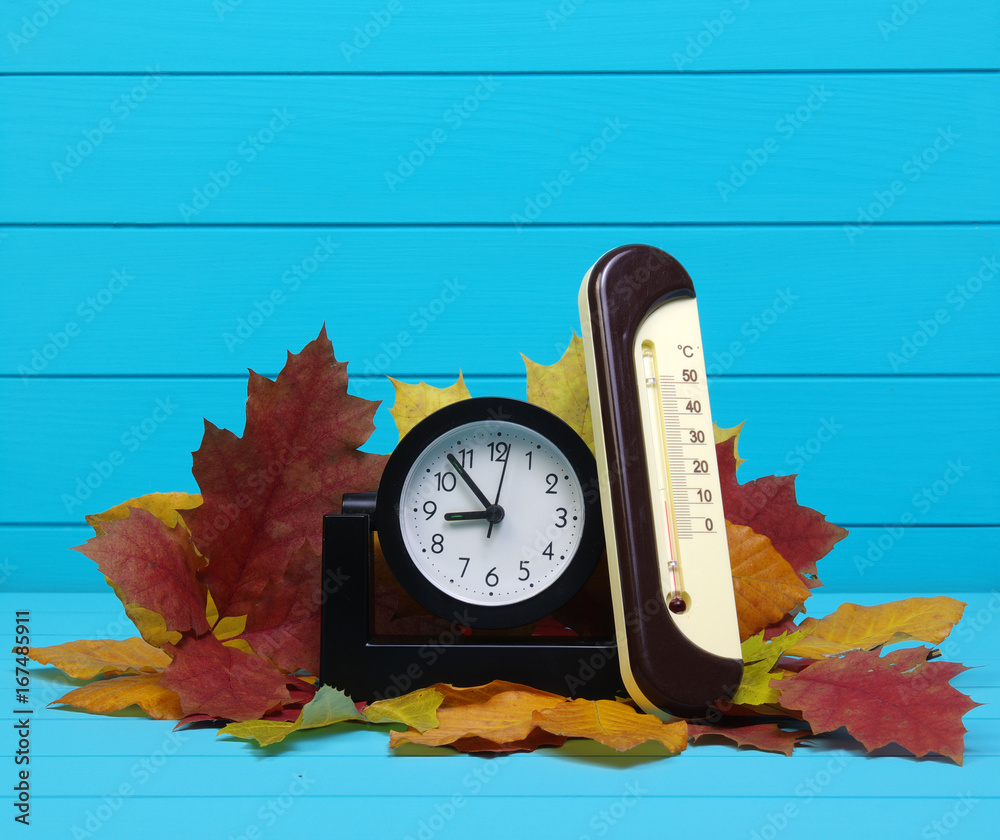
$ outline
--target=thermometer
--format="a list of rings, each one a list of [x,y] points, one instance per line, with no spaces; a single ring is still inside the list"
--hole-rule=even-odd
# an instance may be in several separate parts
[[[580,307],[621,671],[626,688],[640,708],[661,716],[700,717],[736,691],[742,675],[742,660],[696,298],[692,282],[679,263],[660,249],[632,244],[607,253],[589,270],[580,290]]]

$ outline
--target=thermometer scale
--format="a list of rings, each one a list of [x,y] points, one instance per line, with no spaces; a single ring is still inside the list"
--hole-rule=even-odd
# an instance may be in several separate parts
[[[653,247],[633,245],[609,251],[588,273],[581,288],[580,305],[590,392],[622,678],[633,699],[647,711],[663,715],[704,716],[717,701],[733,695],[742,676],[742,661],[697,306],[693,285],[686,272],[672,257]]]

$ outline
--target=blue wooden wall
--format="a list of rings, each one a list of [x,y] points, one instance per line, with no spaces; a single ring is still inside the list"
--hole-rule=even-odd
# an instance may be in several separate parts
[[[0,556],[6,592],[98,592],[105,584],[89,560],[66,549],[87,537],[82,516],[148,491],[197,490],[189,471],[205,418],[240,432],[247,368],[272,375],[325,324],[357,394],[384,401],[369,449],[387,452],[395,443],[388,376],[445,385],[462,369],[473,394],[524,395],[522,352],[540,363],[555,362],[579,323],[575,295],[584,272],[606,249],[644,241],[670,251],[688,270],[698,288],[716,421],[727,427],[744,420],[742,480],[769,473],[798,473],[799,498],[852,532],[819,567],[831,593],[990,591],[998,586],[1000,241],[998,175],[1000,6],[992,0],[623,2],[560,0],[497,2],[182,0],[161,4],[59,0],[5,0],[0,15],[0,276],[4,293],[0,353]],[[516,799],[538,824],[586,834],[587,819],[565,822],[571,789],[559,810]],[[575,767],[580,793],[594,796],[608,780]],[[381,816],[389,836],[418,827]],[[814,808],[813,826],[837,810],[826,800]],[[79,602],[52,598],[53,617]],[[51,644],[76,633],[67,620]],[[853,795],[864,795],[863,774],[853,776]],[[79,769],[99,746],[80,747]]]

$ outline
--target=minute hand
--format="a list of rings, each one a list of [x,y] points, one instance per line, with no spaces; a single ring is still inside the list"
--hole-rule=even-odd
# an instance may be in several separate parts
[[[486,509],[492,504],[460,464],[453,454],[447,453],[447,459],[459,475],[467,484]]]

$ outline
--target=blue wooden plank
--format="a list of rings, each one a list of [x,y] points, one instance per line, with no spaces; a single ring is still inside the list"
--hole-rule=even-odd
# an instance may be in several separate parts
[[[505,70],[713,72],[733,70],[971,68],[996,66],[997,6],[987,0],[955,0],[947,4],[897,4],[900,8],[875,0],[845,4],[830,0],[813,0],[806,16],[793,0],[752,3],[748,0],[697,0],[666,9],[654,0],[631,0],[626,11],[613,4],[542,0],[513,4],[490,0],[471,6],[458,0],[415,5],[399,0],[371,3],[347,0],[331,8],[306,0],[247,7],[239,0],[223,0],[210,4],[193,0],[175,0],[168,9],[105,2],[67,9],[33,0],[10,0],[0,15],[0,32],[6,33],[0,68],[9,72],[142,71],[147,64],[159,64],[164,71],[345,72]]]
[[[561,751],[513,757],[500,766],[489,783],[489,797],[554,797],[606,795],[609,764],[652,792],[669,783],[670,797],[693,797],[706,790],[728,765],[739,763],[727,771],[768,778],[777,790],[794,790],[802,779],[834,766],[843,771],[831,796],[865,796],[875,788],[882,797],[911,797],[915,790],[934,791],[959,782],[974,798],[1000,795],[1000,780],[973,772],[966,776],[950,762],[897,760],[887,755],[870,761],[849,755],[811,754],[808,747],[792,759],[780,755],[720,750],[699,757],[697,748],[675,760],[684,764],[683,770],[669,765],[670,760],[633,759],[611,755],[603,762],[574,759]],[[373,776],[384,789],[404,791],[411,796],[432,796],[443,790],[458,789],[481,768],[483,758],[460,756],[388,756],[388,733],[372,733],[383,740],[384,754],[370,757],[350,756],[351,775],[344,777],[345,761],[330,761],[327,756],[281,755],[282,760],[261,762],[252,775],[238,770],[257,750],[243,742],[238,754],[208,759],[220,770],[208,787],[214,796],[267,796],[281,784],[297,766],[316,780],[317,790],[338,790],[339,796],[362,796],[371,791]],[[102,774],[88,773],[83,769],[92,757],[67,756],[58,752],[33,773],[39,789],[57,790],[71,783],[74,796],[99,796],[115,790],[120,782],[142,777],[142,761],[133,756],[109,756],[102,761]],[[177,751],[143,787],[143,794],[152,797],[197,795],[207,786],[197,769],[207,759],[203,754],[187,757],[186,750],[195,744],[200,754],[217,738],[214,731],[199,730],[175,736]],[[1000,761],[1000,723],[991,720],[991,745],[981,754],[970,748],[969,760]],[[539,778],[548,778],[544,794],[536,792]],[[168,742],[167,726],[152,723]],[[892,772],[887,773],[883,764],[892,762]]]
[[[996,527],[905,527],[851,524],[849,536],[820,565],[821,578],[829,592],[848,593],[860,590],[881,593],[895,592],[904,580],[913,593],[936,594],[945,586],[950,592],[1000,587],[1000,578],[995,571],[995,559],[1000,543],[1000,530]],[[104,591],[106,587],[103,577],[89,560],[68,550],[90,539],[94,532],[87,525],[75,526],[0,526],[0,586],[13,591],[36,593],[57,591],[79,593]],[[943,579],[941,558],[953,555],[960,550],[962,561],[948,565],[947,580]],[[119,495],[125,496],[130,490],[121,486]],[[815,503],[804,495],[801,500],[806,504]]]
[[[851,225],[844,235],[863,238],[872,222],[996,220],[1000,198],[991,187],[999,153],[993,140],[1000,127],[1000,78],[991,73],[863,74],[600,76],[153,77],[5,77],[1,86],[8,129],[0,138],[0,174],[8,190],[0,221],[207,223],[244,222],[487,222],[529,227],[534,223],[824,221]],[[145,97],[133,108],[120,102],[138,87]]]
[[[699,797],[683,799],[647,789],[637,793],[629,773],[614,774],[608,782],[608,793],[598,798],[545,796],[498,798],[471,794],[468,789],[445,790],[431,798],[381,792],[362,797],[288,796],[298,768],[290,768],[288,778],[266,798],[209,796],[166,799],[133,794],[119,801],[117,812],[100,797],[39,798],[39,809],[47,812],[44,825],[57,836],[71,836],[74,825],[84,832],[89,816],[96,820],[102,839],[131,840],[139,823],[147,840],[170,840],[180,831],[195,830],[222,837],[250,837],[276,827],[281,833],[301,830],[301,825],[326,826],[335,823],[340,834],[411,839],[429,836],[450,840],[473,836],[487,840],[507,840],[513,833],[529,837],[630,837],[638,833],[659,834],[665,825],[698,836],[776,836],[780,825],[782,837],[836,840],[843,837],[845,823],[863,825],[869,836],[932,836],[946,825],[949,839],[976,840],[991,836],[1000,810],[996,797],[962,800],[963,779],[959,776],[945,793],[929,797],[843,799],[822,788],[819,793],[796,796],[794,787],[777,795],[760,793],[763,781],[729,794],[720,792],[718,782]],[[211,791],[214,782],[209,778],[204,789]],[[545,779],[538,780],[541,792],[545,790]],[[287,808],[279,811],[282,795]]]
[[[738,472],[741,482],[761,475],[801,473],[796,485],[800,502],[824,512],[831,521],[850,524],[998,524],[994,477],[1000,469],[1000,452],[982,443],[996,433],[1000,415],[996,378],[878,378],[722,377],[711,385],[713,416],[721,427],[749,420],[741,438],[741,454],[749,460]],[[0,452],[10,476],[0,491],[4,521],[29,523],[68,522],[144,493],[169,490],[195,492],[188,453],[199,447],[205,418],[241,434],[244,420],[245,381],[238,379],[181,379],[84,379],[35,381],[29,389],[17,380],[0,381],[0,402],[8,409],[0,419]],[[366,398],[386,400],[376,414],[376,430],[365,449],[385,453],[394,447],[398,437],[387,407],[394,400],[391,385],[382,377],[353,381],[352,391]],[[473,395],[524,397],[524,379],[477,377],[468,382]],[[454,380],[431,378],[432,383],[442,387]]]
[[[1,372],[29,382],[39,374],[241,374],[248,368],[270,370],[283,346],[308,341],[324,319],[338,355],[353,362],[352,372],[418,374],[523,373],[520,351],[544,364],[555,360],[579,324],[576,299],[581,276],[602,252],[627,242],[649,242],[674,254],[690,272],[698,291],[710,373],[992,373],[1000,370],[1000,349],[993,332],[1000,315],[1000,283],[996,280],[1000,225],[878,227],[851,243],[840,227],[673,227],[488,229],[440,228],[226,228],[218,229],[6,228],[3,249],[9,308],[20,313],[0,335]],[[184,329],[168,314],[182,309]],[[484,321],[491,327],[490,341],[482,341]],[[39,285],[49,292],[39,301]]]

